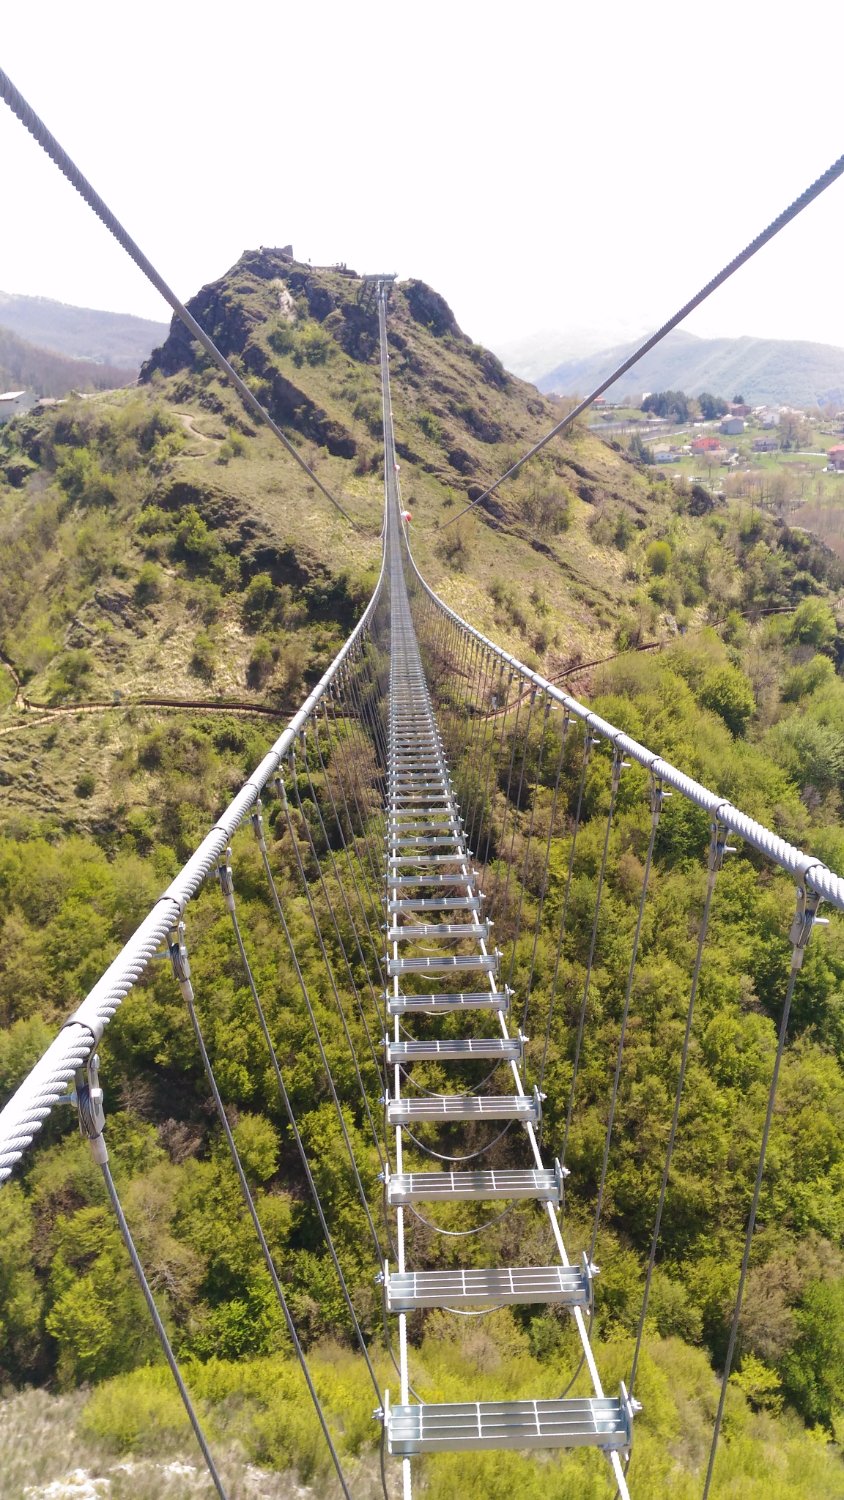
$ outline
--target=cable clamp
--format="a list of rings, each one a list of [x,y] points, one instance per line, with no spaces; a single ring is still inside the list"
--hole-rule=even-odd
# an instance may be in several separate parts
[[[168,940],[168,955],[170,959],[174,975],[186,1000],[192,1003],[193,997],[193,990],[190,977],[191,970],[187,947],[185,941],[185,922],[179,922],[177,926],[171,929]]]
[[[260,850],[265,854],[267,851],[263,826],[263,806],[259,797],[251,814],[251,821]]]
[[[87,1061],[75,1074],[75,1089],[67,1098],[76,1105],[81,1136],[89,1141],[94,1159],[100,1166],[108,1162],[108,1151],[102,1134],[105,1126],[104,1095],[99,1082],[99,1055],[93,1051]]]
[[[226,906],[230,913],[234,915],[235,903],[232,867],[231,865],[232,851],[229,845],[219,860],[215,872],[219,882]]]
[[[820,894],[809,890],[805,882],[805,869],[803,883],[797,885],[797,905],[795,915],[788,935],[793,946],[792,961],[792,969],[799,969],[802,965],[805,949],[815,925],[828,925],[828,919],[818,917],[817,912],[822,898]],[[812,861],[813,865],[818,862]]]

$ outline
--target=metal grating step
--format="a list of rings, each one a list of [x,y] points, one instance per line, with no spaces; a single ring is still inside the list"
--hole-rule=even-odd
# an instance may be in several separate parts
[[[607,1451],[627,1451],[631,1444],[634,1412],[639,1409],[622,1384],[619,1397],[572,1398],[556,1400],[403,1405],[390,1408],[387,1392],[383,1416],[390,1455],[410,1456],[426,1452],[498,1449],[547,1449],[591,1446]]]
[[[497,950],[491,954],[456,955],[450,956],[396,958],[388,960],[387,967],[388,976],[392,977],[405,973],[443,973],[461,971],[470,971],[497,974],[501,955]]]
[[[464,1038],[402,1041],[396,1042],[385,1037],[386,1057],[388,1065],[426,1061],[470,1061],[476,1059],[505,1062],[510,1061],[522,1062],[527,1039],[520,1033],[516,1038]]]
[[[478,875],[474,871],[468,874],[452,873],[431,874],[420,876],[387,875],[387,884],[392,888],[412,889],[457,886],[471,886]]]
[[[391,942],[400,941],[427,941],[432,940],[457,942],[466,940],[485,941],[490,937],[491,922],[481,922],[405,924],[391,927],[387,933],[387,940]]]
[[[501,991],[481,992],[439,993],[411,995],[394,995],[388,991],[386,996],[388,1014],[395,1015],[417,1012],[444,1013],[465,1010],[488,1010],[505,1014],[509,1012],[511,991],[505,988]]]
[[[584,1255],[581,1265],[557,1265],[517,1268],[439,1270],[433,1271],[390,1272],[386,1265],[383,1279],[387,1308],[390,1313],[409,1312],[420,1308],[481,1306],[485,1304],[509,1304],[554,1303],[587,1309],[591,1300],[591,1280],[596,1270]]]
[[[444,1095],[432,1097],[403,1097],[396,1099],[386,1096],[387,1124],[400,1127],[405,1121],[434,1122],[445,1120],[488,1120],[493,1121],[514,1119],[537,1126],[541,1119],[541,1097],[536,1087],[531,1095]]]
[[[475,912],[480,910],[483,898],[479,896],[456,896],[434,898],[412,897],[390,900],[387,904],[388,915],[400,915],[406,913],[448,911],[461,910]]]
[[[520,1199],[550,1202],[559,1207],[563,1197],[564,1173],[558,1160],[552,1169],[440,1171],[390,1174],[385,1179],[386,1202],[391,1206],[399,1206],[408,1202],[470,1201],[490,1201],[498,1199]]]

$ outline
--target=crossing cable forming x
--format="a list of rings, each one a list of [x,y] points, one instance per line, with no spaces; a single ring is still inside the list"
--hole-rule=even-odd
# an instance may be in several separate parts
[[[266,424],[290,455],[340,514],[355,528],[359,526],[307,463],[217,346],[165,281],[2,69],[0,69],[0,96],[20,121],[168,304],[239,394],[246,407],[262,422]]]

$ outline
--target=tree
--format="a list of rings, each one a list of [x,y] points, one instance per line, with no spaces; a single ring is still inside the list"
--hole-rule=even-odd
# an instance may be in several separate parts
[[[743,736],[755,708],[755,701],[751,685],[744,673],[735,667],[727,664],[714,668],[706,674],[699,695],[701,704],[718,714],[734,735]]]
[[[703,392],[698,398],[701,414],[704,420],[714,420],[724,415],[728,410],[728,404],[723,398],[717,397],[708,392]]]

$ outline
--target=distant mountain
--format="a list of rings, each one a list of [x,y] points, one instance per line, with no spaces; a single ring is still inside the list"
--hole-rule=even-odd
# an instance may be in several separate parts
[[[29,343],[13,332],[0,326],[0,390],[23,389],[34,391],[38,396],[61,397],[73,390],[81,392],[110,389],[127,385],[137,376],[137,368],[69,358]]]
[[[676,330],[606,393],[610,400],[632,395],[639,401],[643,391],[681,389],[694,396],[705,390],[728,398],[740,392],[750,404],[788,404],[806,406],[831,402],[844,405],[844,349],[819,343],[747,337],[706,339]],[[564,362],[535,381],[541,391],[568,395],[585,394],[636,348],[634,343]]]
[[[0,325],[44,350],[50,350],[72,358],[128,368],[134,375],[154,348],[164,342],[169,331],[169,323],[158,322],[129,315],[73,306],[46,298],[11,294],[0,291]]]
[[[638,320],[616,320],[611,324],[583,324],[569,325],[565,328],[549,328],[514,339],[497,342],[494,347],[507,369],[523,379],[534,382],[557,364],[564,352],[568,360],[586,357],[625,339],[639,339],[645,335],[646,329]]]

